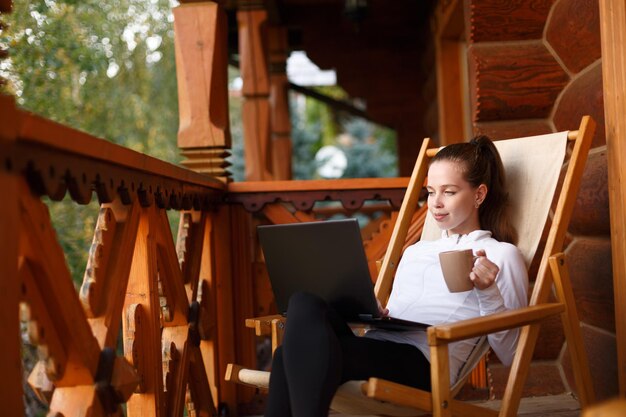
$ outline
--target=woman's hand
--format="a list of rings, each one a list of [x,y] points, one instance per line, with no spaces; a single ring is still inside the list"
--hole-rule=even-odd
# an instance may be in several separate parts
[[[484,250],[478,250],[476,253],[477,260],[475,261],[474,266],[470,274],[470,278],[476,288],[483,290],[491,286],[494,282],[499,271],[499,267],[488,259]]]
[[[389,309],[387,308],[383,308],[381,303],[380,300],[377,299],[378,311],[381,317],[386,317],[389,313]]]

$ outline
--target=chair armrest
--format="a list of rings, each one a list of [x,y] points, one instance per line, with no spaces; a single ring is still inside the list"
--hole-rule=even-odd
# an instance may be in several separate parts
[[[272,322],[280,322],[285,323],[286,319],[283,315],[270,315],[260,317],[245,319],[245,325],[246,327],[255,329],[255,335],[259,336],[272,335]]]
[[[559,303],[548,303],[546,304],[536,305],[471,319],[445,324],[434,326],[428,328],[428,339],[431,346],[446,344],[456,341],[475,337],[536,323],[548,317],[564,312],[565,308],[563,304]]]

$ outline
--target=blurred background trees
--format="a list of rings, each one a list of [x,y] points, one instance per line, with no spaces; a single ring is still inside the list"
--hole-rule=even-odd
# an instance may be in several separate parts
[[[173,163],[181,161],[177,148],[178,110],[174,50],[173,18],[171,10],[177,3],[171,0],[33,0],[29,1],[15,1],[13,13],[2,17],[5,27],[0,34],[0,46],[10,49],[10,58],[0,62],[0,75],[9,81],[3,88],[4,92],[15,96],[20,106],[28,110],[110,141]],[[332,145],[345,153],[348,162],[341,177],[376,177],[397,175],[395,135],[393,131],[341,112],[335,111],[324,104],[292,92],[290,96],[292,120],[293,162],[294,179],[320,178],[315,156],[321,147]],[[81,283],[97,212],[97,201],[83,207],[67,201],[49,205],[54,223],[65,251],[70,269],[77,284]],[[233,177],[236,181],[243,179],[243,155],[240,94],[234,91],[229,101],[233,147],[231,160]],[[350,97],[337,86],[314,87],[319,92],[339,100],[349,101]],[[236,90],[238,70],[232,66],[229,70],[230,87]]]

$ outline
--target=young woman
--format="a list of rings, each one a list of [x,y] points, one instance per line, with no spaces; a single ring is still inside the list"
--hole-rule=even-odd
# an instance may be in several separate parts
[[[476,317],[525,306],[527,302],[528,281],[526,269],[521,253],[514,245],[516,234],[507,217],[507,196],[503,167],[495,146],[487,137],[480,136],[467,143],[454,144],[444,148],[433,158],[428,171],[428,208],[442,231],[441,240],[418,242],[405,251],[399,264],[388,304],[381,312],[395,317],[434,325]],[[288,308],[288,317],[283,344],[276,350],[273,360],[266,417],[305,416],[327,416],[331,400],[339,385],[346,381],[378,377],[423,389],[430,390],[429,350],[425,331],[401,331],[371,330],[363,337],[355,336],[342,318],[320,298],[306,293],[297,293],[291,297]],[[445,285],[438,258],[438,253],[456,249],[472,249],[478,258],[470,275],[474,288],[468,292],[450,293]],[[487,340],[503,364],[511,364],[519,332],[512,330],[489,335]],[[455,381],[459,370],[477,341],[473,339],[454,343],[449,346],[451,382]]]

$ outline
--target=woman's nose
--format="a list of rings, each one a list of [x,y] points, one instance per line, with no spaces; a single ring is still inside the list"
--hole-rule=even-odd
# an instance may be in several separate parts
[[[435,194],[432,198],[434,207],[438,207],[439,208],[443,206],[442,200],[441,199],[439,195]]]

